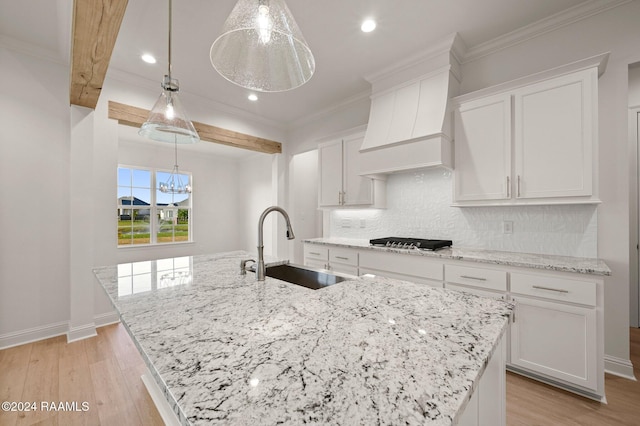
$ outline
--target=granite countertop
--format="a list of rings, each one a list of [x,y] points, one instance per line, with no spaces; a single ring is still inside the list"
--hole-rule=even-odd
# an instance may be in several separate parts
[[[602,259],[525,253],[476,249],[470,249],[453,247],[440,249],[436,251],[430,251],[411,249],[403,249],[387,247],[375,247],[370,245],[368,240],[340,238],[317,238],[304,240],[303,242],[323,245],[401,253],[411,255],[439,258],[446,260],[458,260],[521,267],[606,276],[611,275],[611,270]]]
[[[253,274],[239,275],[239,260],[251,256],[245,252],[226,253],[143,262],[98,268],[93,271],[107,293],[162,391],[183,425],[242,424],[262,425],[307,423],[326,425],[367,424],[412,424],[447,425],[456,424],[508,324],[513,307],[512,303],[383,277],[353,279],[316,291],[267,277],[266,282],[257,282]]]

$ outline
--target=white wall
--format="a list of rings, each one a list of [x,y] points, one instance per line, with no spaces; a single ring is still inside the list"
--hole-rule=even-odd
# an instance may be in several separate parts
[[[0,178],[0,199],[3,203],[0,213],[2,236],[0,240],[0,347],[11,344],[25,338],[30,339],[53,333],[58,334],[65,332],[69,318],[70,246],[69,242],[70,182],[69,160],[70,142],[70,111],[68,103],[68,87],[69,73],[66,67],[0,47],[0,78],[4,83],[0,88]]]
[[[115,248],[117,244],[115,226],[109,240],[109,244],[117,253],[116,259],[118,263],[178,256],[237,250],[242,247],[237,237],[239,231],[238,208],[238,164],[237,160],[221,159],[209,154],[191,150],[183,146],[178,146],[178,163],[181,171],[191,172],[194,187],[192,211],[193,243],[147,247],[127,247]],[[170,169],[174,162],[174,147],[169,144],[146,142],[142,143],[119,139],[118,156],[118,163],[123,165]],[[112,192],[111,199],[115,196]]]
[[[118,162],[136,165],[170,168],[173,163],[173,149],[162,144],[146,146],[119,140],[119,125],[106,117],[108,100],[149,108],[159,95],[157,83],[119,80],[107,77],[95,112],[68,105],[68,67],[0,46],[0,75],[7,83],[0,90],[1,123],[3,130],[0,141],[0,177],[10,185],[0,185],[0,198],[6,202],[0,213],[3,226],[3,237],[0,241],[0,348],[67,333],[70,339],[89,337],[93,332],[93,327],[117,319],[107,298],[91,274],[92,267],[129,261],[240,249],[238,210],[245,208],[239,197],[239,160],[180,150],[179,157],[181,167],[193,173],[197,196],[194,201],[194,243],[165,247],[117,249],[116,243],[116,217],[114,213],[114,199],[116,192],[116,169]],[[193,119],[256,136],[285,142],[284,130],[262,119],[251,120],[246,114],[234,115],[236,111],[216,110],[213,104],[186,92],[182,99]],[[268,169],[269,183],[273,182],[273,162],[269,160]],[[244,185],[255,187],[252,177],[244,176]],[[261,174],[257,183],[264,184]]]
[[[638,129],[640,125],[640,62],[629,66],[629,91],[628,95],[629,115],[629,136],[630,150],[629,154],[630,174],[629,184],[630,213],[629,243],[630,249],[630,306],[629,319],[631,327],[638,327],[640,324],[640,301],[639,262],[638,253],[639,233],[638,200],[639,196],[638,185],[638,142],[639,138]]]
[[[238,208],[235,212],[238,218],[239,227],[237,235],[241,249],[257,254],[258,230],[258,221],[261,214],[265,209],[273,204],[272,164],[273,160],[272,155],[262,154],[255,154],[239,163],[238,184],[237,188],[239,201]],[[273,234],[274,218],[277,213],[272,212],[265,218],[263,233],[263,239],[265,250],[265,255],[273,255]]]
[[[318,208],[318,149],[291,156],[290,167],[290,183],[289,187],[290,201],[290,213],[292,224],[296,237],[291,261],[301,264],[304,262],[302,240],[322,236],[322,213]]]

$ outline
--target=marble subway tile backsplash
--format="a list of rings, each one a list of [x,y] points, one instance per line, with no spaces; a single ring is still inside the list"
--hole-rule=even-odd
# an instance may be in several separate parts
[[[387,186],[387,209],[334,210],[330,214],[330,237],[337,237],[367,239],[390,236],[405,236],[453,240],[454,247],[477,248],[518,252],[587,257],[597,257],[597,208],[593,205],[523,206],[499,207],[452,207],[452,172],[442,169],[434,169],[419,172],[389,175]],[[511,233],[505,233],[505,227],[512,228]]]

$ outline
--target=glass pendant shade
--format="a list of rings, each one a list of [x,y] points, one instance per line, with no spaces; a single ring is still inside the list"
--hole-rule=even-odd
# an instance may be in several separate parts
[[[224,78],[242,87],[263,92],[277,92],[291,90],[307,82],[312,76],[315,70],[315,61],[311,51],[284,0],[239,0],[224,24],[222,33],[212,44],[210,54],[212,65]]]
[[[138,133],[143,136],[157,141],[184,144],[195,143],[199,141],[199,136],[192,123],[187,116],[177,93],[177,81],[173,80],[170,87],[166,84],[163,84],[163,91],[153,107],[146,122],[141,127]]]
[[[161,142],[168,142],[176,144],[181,144],[196,143],[200,140],[199,136],[192,123],[187,116],[186,112],[178,96],[179,87],[177,79],[171,78],[172,65],[171,61],[172,55],[172,0],[168,0],[168,72],[165,76],[161,86],[163,90],[160,96],[154,105],[147,120],[138,131],[139,135]]]

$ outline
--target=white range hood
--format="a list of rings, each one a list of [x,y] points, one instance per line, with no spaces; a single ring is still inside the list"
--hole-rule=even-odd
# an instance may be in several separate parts
[[[459,82],[459,64],[456,58],[461,51],[462,45],[456,33],[418,58],[413,58],[406,63],[383,71],[366,79],[372,84],[371,109],[364,141],[360,150],[360,174],[377,178],[384,178],[386,174],[413,170],[436,166],[453,167],[452,127],[449,100],[458,94]]]

